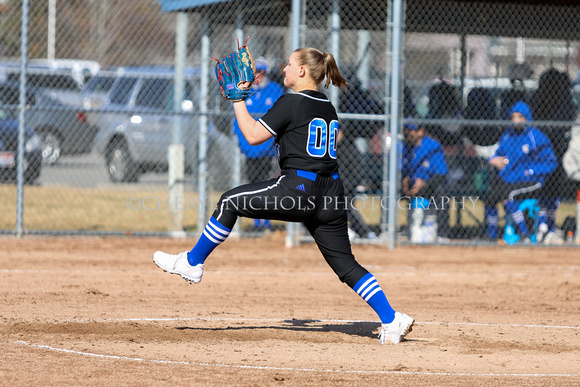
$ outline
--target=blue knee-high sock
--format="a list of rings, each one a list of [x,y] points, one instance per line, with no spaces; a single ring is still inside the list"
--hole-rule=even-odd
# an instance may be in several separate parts
[[[267,229],[270,229],[271,227],[271,221],[268,219],[253,219],[254,227],[257,228],[262,226]]]
[[[547,210],[543,208],[542,207],[538,213],[538,225],[546,224],[546,226],[548,221],[547,214]]]
[[[547,225],[548,221],[548,208],[550,207],[550,203],[551,199],[542,196],[542,197],[539,198],[539,205],[540,209],[538,213],[538,225],[545,224]]]
[[[518,203],[513,200],[508,200],[504,205],[504,207],[510,214],[513,220],[516,224],[518,228],[519,234],[525,237],[530,235],[528,228],[526,224],[524,215],[522,211],[518,209]]]
[[[360,279],[353,288],[374,310],[378,315],[383,324],[390,323],[395,319],[395,311],[390,305],[383,291],[375,278],[371,273],[368,273]]]
[[[225,241],[230,234],[231,230],[220,223],[212,216],[195,246],[188,254],[188,261],[190,265],[194,266],[201,263],[204,263],[209,254],[220,244]]]
[[[499,238],[499,219],[498,210],[496,207],[492,207],[485,205],[485,216],[487,227],[488,234],[491,239],[496,240]]]

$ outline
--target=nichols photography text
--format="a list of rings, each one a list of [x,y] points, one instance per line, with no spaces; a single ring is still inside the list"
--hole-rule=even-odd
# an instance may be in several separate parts
[[[265,196],[259,196],[228,198],[223,198],[223,205],[242,209],[261,210],[301,210],[308,211],[316,208],[324,210],[337,210],[344,209],[360,211],[379,210],[386,211],[395,206],[400,209],[406,209],[419,208],[427,210],[474,210],[479,197],[467,196],[447,196],[415,197],[403,196],[395,198],[367,195],[350,197],[325,196],[317,199],[313,196],[283,196],[279,197]],[[198,210],[201,204],[198,198],[194,196],[163,197],[159,196],[133,196],[126,199],[126,207],[133,210],[157,211],[164,210]],[[204,198],[206,208],[215,208],[217,201],[213,198]]]

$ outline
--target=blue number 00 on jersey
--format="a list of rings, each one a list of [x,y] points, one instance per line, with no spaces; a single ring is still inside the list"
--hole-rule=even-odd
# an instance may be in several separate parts
[[[337,139],[339,128],[338,120],[332,120],[329,127],[324,119],[316,118],[310,122],[307,148],[306,149],[309,155],[316,157],[324,157],[327,153],[332,159],[336,159],[337,155]]]

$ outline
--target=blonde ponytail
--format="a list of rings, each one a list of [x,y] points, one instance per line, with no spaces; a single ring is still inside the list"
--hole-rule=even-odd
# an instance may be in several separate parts
[[[328,88],[331,83],[335,86],[346,90],[348,83],[341,75],[334,57],[329,53],[323,53],[319,50],[310,47],[306,47],[295,50],[298,54],[298,63],[301,65],[307,66],[313,79],[315,80],[317,84],[321,84],[326,79],[323,87]]]

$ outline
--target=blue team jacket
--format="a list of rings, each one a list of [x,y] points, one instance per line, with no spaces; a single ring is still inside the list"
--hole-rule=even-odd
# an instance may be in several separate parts
[[[418,146],[408,147],[403,141],[402,152],[402,177],[409,177],[413,180],[419,178],[426,181],[437,175],[447,175],[448,169],[444,155],[443,149],[439,142],[428,136],[424,136]]]
[[[264,87],[259,89],[257,88],[252,88],[252,92],[256,93],[245,101],[249,114],[260,113],[265,114],[272,106],[277,99],[284,94],[284,90],[280,85],[273,81],[271,81]],[[239,128],[237,120],[234,120],[233,128],[238,138],[241,151],[247,158],[258,158],[275,155],[275,140],[273,137],[265,142],[254,146],[250,145],[244,137]],[[257,120],[259,117],[254,116]]]
[[[498,172],[499,176],[506,182],[510,184],[527,183],[543,183],[546,177],[555,170],[557,163],[557,159],[550,141],[544,133],[532,126],[527,126],[524,130],[518,133],[511,126],[503,135],[500,140],[498,148],[492,157],[499,156],[507,156],[508,162],[504,168]],[[530,107],[525,103],[519,100],[510,110],[509,114],[516,112],[523,114],[529,122],[532,120],[532,113]]]

